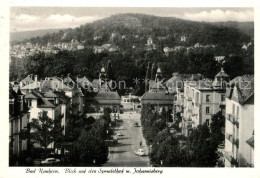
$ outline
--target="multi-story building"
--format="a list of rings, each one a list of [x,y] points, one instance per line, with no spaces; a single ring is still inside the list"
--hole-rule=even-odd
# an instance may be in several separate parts
[[[168,88],[169,92],[174,94],[173,107],[174,105],[173,110],[175,114],[178,113],[183,113],[184,101],[184,85],[185,81],[198,80],[203,78],[204,77],[200,74],[183,74],[173,73],[173,76],[165,82],[166,87]]]
[[[197,126],[205,123],[209,126],[211,122],[211,116],[216,113],[220,111],[224,114],[225,108],[225,91],[226,93],[225,86],[226,82],[229,80],[229,76],[224,72],[223,67],[220,72],[216,75],[214,81],[207,79],[200,80],[194,81],[195,80],[186,81],[184,85],[184,107],[182,125],[182,130],[183,134],[187,136],[192,128],[196,128]]]
[[[254,167],[254,105],[254,76],[245,75],[241,77],[237,77],[230,82],[230,86],[227,88],[226,95],[226,111],[225,134],[225,167],[245,167],[247,166]]]
[[[18,90],[16,93],[10,86],[9,93],[9,133],[10,143],[9,147],[10,155],[12,155],[19,159],[20,156],[22,152],[27,150],[27,141],[26,139],[22,139],[20,133],[23,129],[27,127],[28,119],[29,119],[29,115],[27,111],[27,107],[24,105],[24,101],[22,93]],[[17,165],[18,163],[16,159],[14,163],[9,163],[12,164]]]

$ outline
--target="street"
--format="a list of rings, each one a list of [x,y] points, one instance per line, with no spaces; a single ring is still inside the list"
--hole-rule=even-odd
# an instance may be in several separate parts
[[[121,125],[114,128],[113,128],[115,132],[120,131],[122,134],[122,136],[118,136],[118,144],[112,147],[109,147],[109,154],[108,159],[109,159],[107,163],[102,166],[107,167],[146,167],[150,166],[148,152],[148,148],[142,134],[142,129],[140,125],[140,115],[139,113],[131,112],[125,112],[124,114],[120,114],[120,118],[124,121]],[[139,156],[134,154],[135,149],[136,150],[140,148],[145,149],[144,150],[145,154],[145,156]],[[135,122],[138,122],[139,126],[135,127]],[[142,142],[142,146],[140,147],[140,142]]]

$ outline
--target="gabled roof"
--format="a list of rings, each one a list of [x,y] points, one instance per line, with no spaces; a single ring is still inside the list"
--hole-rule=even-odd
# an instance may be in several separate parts
[[[88,78],[84,76],[85,77],[79,78],[77,79],[77,83],[83,88],[85,89],[86,86],[91,86],[92,84]]]
[[[63,83],[62,83],[61,79],[60,79],[56,77],[52,77],[48,80],[43,80],[41,83],[41,90],[44,91],[48,91],[49,89],[54,90],[55,90],[68,91],[72,90],[72,87],[69,86]],[[77,85],[73,86],[76,87],[76,86]]]
[[[43,96],[46,98],[57,98],[57,95],[53,92],[50,90],[48,91],[43,93]]]
[[[29,82],[30,83],[35,81],[28,75],[27,77],[20,81],[24,83]]]
[[[52,108],[56,107],[55,105],[46,99],[44,98],[43,94],[42,94],[39,92],[35,90],[31,90],[31,92],[26,95],[25,98],[26,99],[37,99],[38,108]]]
[[[20,88],[23,90],[35,89],[40,87],[41,83],[42,82],[36,82],[34,81]]]
[[[236,89],[238,97],[237,98],[238,102],[242,105],[246,103],[247,101],[254,102],[253,95],[254,97],[254,76],[252,75],[243,75],[245,76],[241,76],[237,77],[230,81],[229,86],[226,90],[226,96],[230,99],[237,99],[233,97],[234,91],[234,89]]]
[[[39,97],[33,93],[31,93],[33,92],[29,93],[25,95],[25,99],[38,99]]]

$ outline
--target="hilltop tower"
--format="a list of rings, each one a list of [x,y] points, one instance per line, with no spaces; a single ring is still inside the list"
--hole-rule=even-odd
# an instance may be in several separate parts
[[[102,81],[106,81],[106,76],[107,78],[106,74],[106,71],[104,67],[104,65],[101,69],[99,76],[99,80]]]
[[[224,71],[223,67],[222,67],[220,72],[216,75],[214,80],[212,84],[213,88],[222,88],[222,89],[226,87],[226,83],[229,82],[230,78],[228,74]]]
[[[155,78],[156,83],[161,81],[162,79],[162,73],[160,67],[158,67]]]

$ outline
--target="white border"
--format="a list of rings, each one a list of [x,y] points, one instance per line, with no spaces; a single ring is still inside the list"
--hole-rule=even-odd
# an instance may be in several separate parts
[[[144,0],[143,1],[137,0],[101,0],[91,1],[75,0],[71,1],[67,0],[15,0],[9,1],[5,0],[1,0],[0,3],[0,48],[1,61],[0,70],[1,73],[0,78],[1,85],[0,86],[1,99],[0,104],[1,111],[0,124],[1,137],[0,142],[0,177],[42,177],[48,176],[57,177],[80,176],[79,174],[76,175],[72,174],[53,174],[49,175],[45,174],[32,174],[34,175],[25,174],[25,168],[9,168],[8,165],[9,122],[8,120],[9,116],[8,111],[8,90],[9,56],[9,6],[51,6],[84,7],[82,6],[91,7],[254,7],[255,15],[255,91],[257,91],[255,95],[255,140],[259,140],[259,134],[258,129],[260,125],[258,107],[259,109],[259,81],[260,77],[258,68],[259,66],[259,43],[259,15],[260,1],[254,0],[217,0],[213,1],[207,0],[177,0],[179,1],[169,0],[152,1]],[[218,168],[220,169],[212,168],[208,169],[204,168],[163,168],[164,171],[163,176],[172,177],[203,177],[207,178],[209,177],[213,178],[226,177],[248,177],[252,178],[256,177],[260,178],[259,159],[259,142],[255,141],[255,168],[248,169],[242,168],[233,169],[225,168]],[[116,176],[131,176],[126,174],[103,174],[105,175],[97,174],[86,174],[81,176],[105,176],[108,178]],[[132,174],[135,176],[150,176],[148,177],[162,176],[157,174]],[[59,168],[61,173],[64,168]]]

